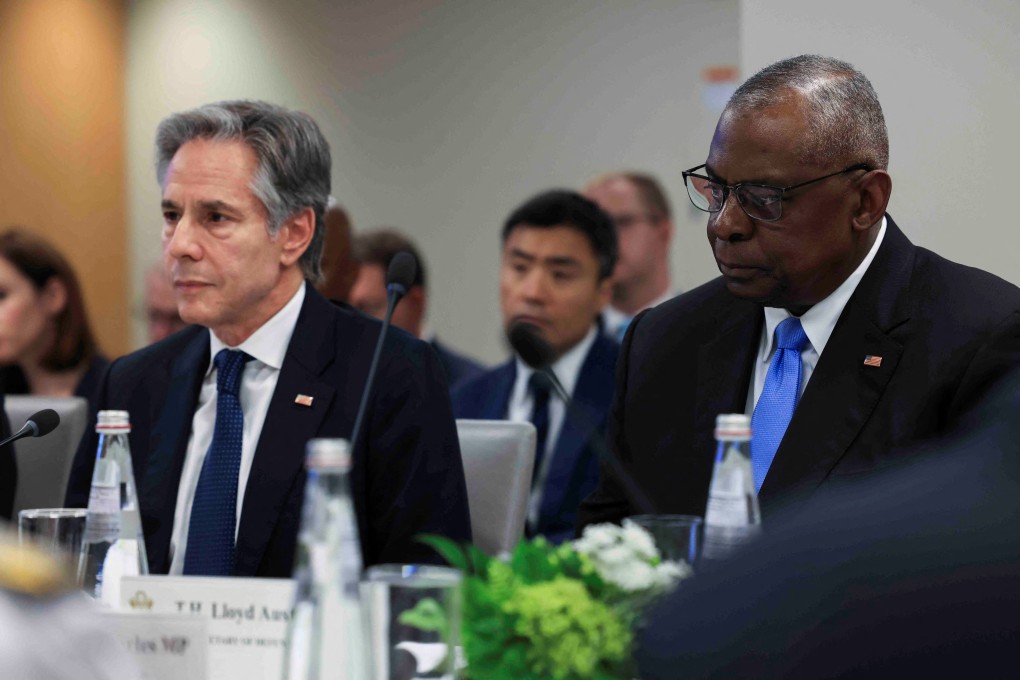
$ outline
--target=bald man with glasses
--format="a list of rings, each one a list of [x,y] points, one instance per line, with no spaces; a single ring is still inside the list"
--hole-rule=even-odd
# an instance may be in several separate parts
[[[682,174],[692,204],[708,214],[707,234],[721,277],[634,318],[622,347],[610,433],[612,444],[660,512],[703,515],[713,463],[713,424],[719,413],[747,413],[752,419],[752,466],[763,512],[842,480],[858,478],[900,462],[905,445],[942,432],[1020,357],[1020,289],[988,273],[953,263],[911,243],[885,211],[893,188],[888,168],[888,139],[882,110],[870,81],[850,64],[830,58],[806,55],[778,62],[757,73],[736,91],[719,119],[706,162]],[[603,468],[599,486],[582,506],[578,524],[620,519],[635,512],[612,474]]]

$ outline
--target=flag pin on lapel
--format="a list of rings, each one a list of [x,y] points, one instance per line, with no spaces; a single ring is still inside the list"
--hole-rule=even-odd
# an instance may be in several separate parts
[[[307,407],[311,407],[313,402],[313,398],[314,397],[302,394],[298,394],[295,398],[294,403]]]
[[[874,355],[866,355],[863,362],[864,366],[880,367],[882,363],[882,357]]]

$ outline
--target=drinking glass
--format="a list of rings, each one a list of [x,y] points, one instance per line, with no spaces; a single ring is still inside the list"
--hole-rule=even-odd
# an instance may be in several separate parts
[[[85,508],[44,508],[20,510],[18,514],[18,525],[19,541],[23,543],[30,542],[62,557],[69,566],[76,568],[84,532],[87,512]]]
[[[702,518],[698,516],[670,514],[660,515],[639,515],[628,518],[650,533],[663,559],[673,561],[684,561],[689,565],[694,566],[700,554],[702,531]]]
[[[457,678],[457,659],[461,620],[461,572],[452,568],[427,566],[389,564],[368,568],[361,584],[361,600],[366,632],[365,636],[372,679],[399,680],[414,678]]]

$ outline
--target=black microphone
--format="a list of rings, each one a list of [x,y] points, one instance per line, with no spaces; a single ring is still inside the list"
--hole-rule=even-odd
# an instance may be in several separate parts
[[[353,452],[357,444],[361,430],[385,337],[390,325],[392,314],[397,304],[412,286],[418,269],[418,264],[414,255],[406,251],[400,251],[392,258],[387,268],[386,284],[388,304],[382,327],[379,334],[352,433],[350,444]]]
[[[27,437],[41,437],[51,432],[59,425],[60,419],[56,411],[52,409],[43,409],[32,415],[18,432],[0,442],[0,448],[16,440]]]
[[[592,448],[603,464],[610,468],[619,481],[630,502],[639,510],[640,514],[655,514],[652,503],[620,461],[611,451],[601,433],[577,407],[550,367],[554,360],[554,353],[550,345],[543,339],[537,326],[524,322],[519,322],[512,325],[507,334],[510,344],[522,361],[534,370],[536,375],[545,380],[565,406],[568,417],[583,431],[587,430],[591,432],[588,441]]]

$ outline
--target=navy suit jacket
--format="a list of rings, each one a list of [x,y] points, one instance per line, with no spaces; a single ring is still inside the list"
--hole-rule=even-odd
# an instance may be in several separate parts
[[[485,367],[463,355],[453,351],[436,339],[433,339],[430,344],[435,351],[439,359],[451,390],[459,384],[484,373]]]
[[[909,443],[942,432],[1017,360],[1020,343],[1020,289],[986,272],[956,264],[911,243],[889,217],[885,237],[870,266],[842,312],[797,407],[758,495],[763,514],[824,485],[873,472],[896,463]],[[764,316],[762,305],[733,297],[720,277],[637,316],[628,329],[621,355],[615,401],[609,428],[611,444],[659,512],[703,515],[714,458],[714,420],[719,413],[744,413]],[[579,524],[619,520],[636,512],[613,474],[603,469],[598,489],[583,503]],[[879,366],[863,364],[868,355],[882,358]]]
[[[554,447],[548,475],[542,494],[538,523],[534,531],[557,543],[573,537],[577,511],[582,499],[595,488],[598,477],[598,462],[595,451],[587,444],[591,436],[604,436],[610,406],[613,398],[615,365],[619,354],[619,344],[600,333],[596,337],[582,365],[572,397],[574,403],[583,415],[587,425],[565,418]],[[454,411],[456,418],[502,420],[507,418],[509,401],[516,378],[516,360],[511,360],[458,387],[453,394]]]
[[[415,539],[421,533],[441,534],[459,541],[470,541],[470,525],[464,476],[448,393],[437,359],[427,345],[392,327],[384,346],[360,444],[354,448],[351,483],[364,563],[439,561],[435,553]],[[309,286],[263,426],[248,479],[237,536],[235,575],[288,577],[292,571],[306,478],[303,459],[307,440],[318,437],[349,438],[381,324],[345,306],[335,306]],[[170,544],[179,485],[201,382],[209,363],[209,330],[194,325],[162,341],[113,362],[97,392],[98,409],[128,409],[133,427],[129,438],[151,572],[166,573],[170,564]],[[86,431],[74,461],[66,501],[69,508],[87,504],[97,440],[93,432]],[[313,397],[311,407],[294,402],[298,394]]]

